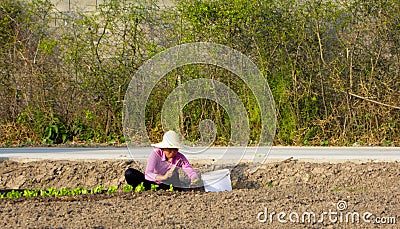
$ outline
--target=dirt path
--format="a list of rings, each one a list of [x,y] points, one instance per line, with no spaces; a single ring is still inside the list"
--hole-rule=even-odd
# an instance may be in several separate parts
[[[239,164],[231,174],[234,191],[218,193],[149,191],[139,193],[125,193],[121,191],[114,194],[104,194],[57,197],[44,197],[11,199],[0,199],[0,228],[30,227],[53,228],[268,228],[373,228],[377,227],[388,228],[400,228],[400,162],[338,163],[334,164],[291,161],[287,163],[279,162],[267,163],[251,175],[246,174],[247,164]],[[123,173],[127,167],[136,165],[130,161],[43,161],[21,162],[8,160],[0,163],[0,189],[18,188],[29,189],[53,187],[59,189],[63,187],[73,188],[80,187],[93,188],[100,184],[106,187],[114,185],[121,187],[125,185]],[[376,225],[375,220],[381,223]]]

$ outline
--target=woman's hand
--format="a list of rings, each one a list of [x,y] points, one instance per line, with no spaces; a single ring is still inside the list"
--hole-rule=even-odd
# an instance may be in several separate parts
[[[200,178],[196,178],[192,180],[190,186],[191,187],[197,187],[200,183],[201,178],[200,180]]]
[[[175,169],[171,169],[169,170],[163,175],[158,175],[156,176],[156,180],[161,181],[167,180],[168,179],[172,177],[174,170]]]

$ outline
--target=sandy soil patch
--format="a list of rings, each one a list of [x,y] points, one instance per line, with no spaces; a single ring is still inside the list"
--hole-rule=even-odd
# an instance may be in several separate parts
[[[43,197],[11,199],[0,199],[0,228],[30,227],[53,228],[233,228],[371,228],[379,227],[386,228],[399,228],[400,220],[400,162],[344,162],[336,163],[320,162],[288,161],[286,162],[272,162],[262,165],[255,173],[247,174],[248,164],[240,164],[233,170],[231,176],[234,191],[221,193],[148,191],[140,193],[125,193],[121,191],[114,194],[104,194],[57,197]],[[116,185],[122,188],[125,184],[123,173],[130,166],[135,167],[135,162],[122,160],[116,161],[20,161],[7,160],[0,162],[0,189],[44,189],[51,187],[59,189],[63,187],[71,188],[82,187],[90,189],[101,184],[105,187]],[[372,213],[368,218],[363,219],[364,213]],[[343,209],[338,209],[339,200],[342,205]],[[331,219],[327,218],[330,211]]]

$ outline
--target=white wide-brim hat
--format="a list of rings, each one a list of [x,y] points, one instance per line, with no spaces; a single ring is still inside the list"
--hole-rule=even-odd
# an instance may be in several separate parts
[[[179,138],[178,134],[174,131],[168,131],[164,134],[162,142],[161,142],[155,144],[151,144],[151,146],[159,148],[174,148],[178,149],[182,148],[182,145],[179,139]]]

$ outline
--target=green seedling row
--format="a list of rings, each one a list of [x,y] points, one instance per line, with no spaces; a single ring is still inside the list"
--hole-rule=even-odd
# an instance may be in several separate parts
[[[19,191],[13,190],[9,192],[5,193],[0,193],[0,199],[5,198],[13,199],[23,197],[36,197],[40,196],[44,197],[49,196],[67,196],[86,195],[91,194],[89,195],[98,194],[105,192],[108,194],[112,194],[118,191],[118,186],[112,186],[107,189],[105,189],[101,184],[93,189],[89,190],[88,189],[79,187],[74,189],[62,188],[59,190],[50,187],[46,190],[34,189],[36,190],[29,190]],[[137,192],[141,192],[145,191],[145,188],[143,182],[134,188],[130,185],[126,185],[122,188],[124,192],[129,192],[133,191]],[[152,184],[150,191],[156,191],[159,186]],[[173,187],[174,186],[170,185],[170,189],[167,191],[173,191]]]

